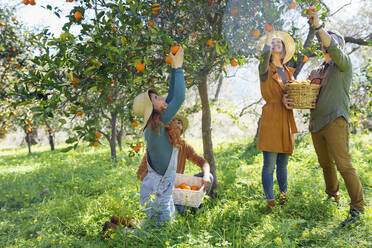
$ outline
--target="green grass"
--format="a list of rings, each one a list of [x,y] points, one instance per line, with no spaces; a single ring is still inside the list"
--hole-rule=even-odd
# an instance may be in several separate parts
[[[247,140],[216,145],[215,153],[218,170],[219,187],[217,198],[206,200],[204,210],[194,215],[183,217],[178,217],[174,224],[166,226],[159,231],[150,233],[148,237],[134,236],[117,232],[112,239],[100,241],[102,225],[113,215],[125,215],[140,218],[144,217],[139,205],[139,188],[140,184],[135,175],[141,157],[129,158],[127,149],[120,153],[116,162],[111,161],[108,147],[89,148],[81,147],[74,151],[63,153],[60,148],[52,153],[45,147],[37,148],[32,155],[28,155],[25,149],[0,149],[0,247],[246,247],[372,247],[371,229],[372,151],[372,136],[368,134],[351,136],[351,149],[354,165],[357,169],[364,189],[366,210],[359,223],[342,229],[339,224],[347,215],[349,199],[343,182],[340,177],[341,206],[336,206],[333,202],[325,201],[324,184],[321,170],[318,164],[309,135],[297,140],[295,151],[289,162],[288,179],[290,200],[286,205],[277,208],[269,215],[265,210],[265,201],[261,183],[262,154]],[[197,173],[197,166],[187,166],[186,174]],[[48,194],[44,195],[40,194],[44,189],[48,189]],[[278,193],[277,182],[274,191]]]

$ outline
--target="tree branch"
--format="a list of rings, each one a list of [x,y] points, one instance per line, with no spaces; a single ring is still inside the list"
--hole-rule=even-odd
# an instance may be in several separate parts
[[[345,7],[349,5],[351,5],[352,0],[351,2],[350,0],[350,2],[344,5],[338,9],[338,10],[328,16],[330,17],[334,15],[338,12]]]
[[[219,78],[218,86],[216,91],[215,96],[213,101],[215,101],[215,103],[218,99],[218,98],[220,91],[223,81],[224,77],[222,73],[221,74]]]
[[[367,39],[357,38],[352,37],[348,36],[344,37],[346,43],[347,42],[357,44],[359,45],[370,46],[372,45],[372,33],[370,34],[369,35]]]
[[[252,103],[242,109],[239,115],[240,118],[242,116],[246,113],[244,113],[246,109],[250,108],[252,106],[260,103],[263,99],[262,97],[257,101]]]
[[[360,48],[360,46],[353,48],[352,51],[349,52],[348,55],[352,54],[354,52]]]

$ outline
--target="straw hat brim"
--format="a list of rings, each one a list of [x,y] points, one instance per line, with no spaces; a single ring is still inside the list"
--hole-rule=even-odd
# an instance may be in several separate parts
[[[284,56],[283,62],[284,64],[288,62],[293,56],[295,52],[296,46],[295,48],[295,43],[293,39],[288,33],[280,31],[273,31],[273,37],[271,38],[278,38],[283,41],[285,47],[286,53],[285,58]],[[257,47],[258,51],[262,51],[263,47],[264,47],[267,36],[266,34],[260,38],[258,42]]]
[[[174,119],[178,119],[181,120],[183,129],[183,132],[184,134],[187,129],[189,124],[188,120],[185,116],[181,115],[177,114],[179,115],[174,116],[173,120]]]
[[[139,117],[142,117],[143,119],[143,123],[141,127],[141,129],[144,129],[145,128],[150,117],[153,111],[153,105],[148,93],[148,91],[147,91],[143,93],[142,93],[136,97],[135,98],[133,104],[133,114]]]

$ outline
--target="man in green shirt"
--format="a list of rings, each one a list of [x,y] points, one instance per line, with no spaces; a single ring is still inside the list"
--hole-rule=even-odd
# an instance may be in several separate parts
[[[357,220],[364,209],[363,202],[363,195],[362,186],[355,168],[353,167],[348,145],[349,135],[348,125],[349,121],[349,107],[350,103],[349,96],[349,91],[352,80],[352,67],[349,56],[343,51],[344,41],[343,36],[331,31],[326,32],[319,23],[318,13],[314,12],[309,18],[310,23],[313,25],[321,42],[322,50],[326,60],[318,71],[320,77],[319,81],[321,88],[318,98],[316,108],[311,111],[310,130],[315,150],[321,167],[322,167],[326,186],[326,192],[329,198],[339,199],[338,193],[339,185],[337,177],[337,169],[343,178],[351,200],[349,215],[347,219],[340,224],[344,226]]]

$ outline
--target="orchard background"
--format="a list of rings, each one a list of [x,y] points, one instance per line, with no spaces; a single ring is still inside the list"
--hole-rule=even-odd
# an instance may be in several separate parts
[[[0,243],[6,247],[51,246],[114,246],[124,241],[128,247],[138,242],[148,245],[181,247],[250,246],[340,246],[371,245],[368,230],[371,215],[368,209],[363,223],[344,237],[339,230],[329,230],[343,215],[347,206],[346,193],[341,209],[319,201],[324,186],[307,131],[309,111],[296,111],[296,120],[301,131],[297,136],[298,153],[291,158],[293,202],[269,217],[262,212],[263,195],[258,174],[262,160],[260,153],[255,148],[255,135],[263,101],[260,96],[255,45],[267,23],[279,30],[288,31],[295,39],[297,50],[289,65],[297,68],[296,75],[299,80],[305,79],[310,71],[322,62],[313,30],[307,22],[307,10],[312,6],[318,10],[327,29],[336,30],[345,36],[347,53],[353,58],[354,79],[351,91],[351,122],[353,157],[361,175],[368,205],[371,187],[370,153],[372,61],[370,57],[372,40],[371,23],[371,2],[366,0],[352,1],[298,1],[274,0],[256,1],[188,0],[141,1],[103,0],[24,0],[14,1],[0,0],[0,168],[2,182],[0,204]],[[140,218],[138,195],[139,185],[135,178],[135,171],[144,152],[144,146],[139,127],[140,122],[131,113],[131,102],[136,95],[152,87],[164,95],[168,87],[170,67],[166,60],[170,47],[181,43],[185,48],[184,72],[187,86],[187,98],[181,112],[189,118],[191,125],[185,136],[211,164],[211,171],[215,177],[215,196],[207,205],[206,210],[195,217],[181,218],[182,231],[170,225],[169,230],[172,235],[156,234],[149,240],[140,240],[118,233],[117,237],[105,243],[99,242],[99,229],[109,216],[120,213]],[[226,205],[235,206],[230,215],[223,218],[222,212]],[[309,184],[299,181],[301,177],[307,178],[310,173],[316,173],[317,177],[309,180]],[[320,212],[304,204],[319,205]],[[236,190],[244,190],[244,195],[236,195]],[[255,218],[261,218],[260,226]]]

